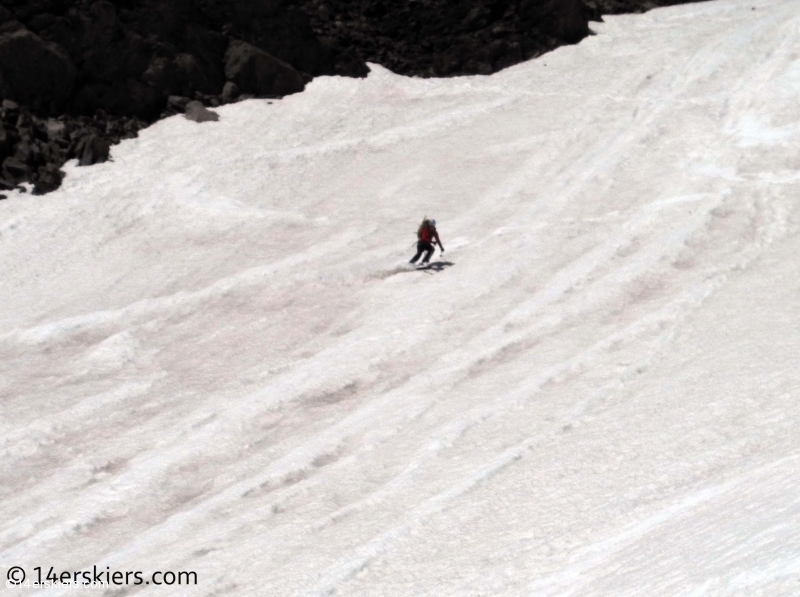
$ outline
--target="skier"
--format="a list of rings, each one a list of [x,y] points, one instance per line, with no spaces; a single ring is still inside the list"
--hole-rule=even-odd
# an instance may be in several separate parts
[[[435,250],[433,240],[438,244],[443,254],[444,248],[440,240],[436,227],[436,223],[434,219],[430,219],[424,218],[417,232],[418,239],[416,255],[410,260],[409,264],[415,264],[422,254],[426,253],[421,263],[423,265],[427,264]]]

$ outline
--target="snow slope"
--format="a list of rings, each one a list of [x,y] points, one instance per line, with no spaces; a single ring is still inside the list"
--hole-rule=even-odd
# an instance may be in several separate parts
[[[78,594],[342,596],[786,596],[800,596],[800,213],[800,4],[795,0],[720,0],[610,18],[587,40],[492,76],[439,80],[406,80],[376,66],[367,80],[317,78],[304,93],[276,102],[250,101],[221,108],[217,124],[168,118],[114,149],[112,163],[70,170],[61,190],[41,198],[19,195],[0,203],[0,567],[84,569],[197,571],[197,586],[84,588]],[[436,218],[451,266],[434,272],[406,271],[416,227],[424,214]],[[73,590],[28,587],[7,594],[73,595]]]

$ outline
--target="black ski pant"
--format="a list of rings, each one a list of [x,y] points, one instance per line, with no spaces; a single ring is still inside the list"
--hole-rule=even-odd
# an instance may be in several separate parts
[[[423,253],[427,253],[426,254],[421,263],[428,263],[431,257],[435,250],[434,246],[430,243],[425,241],[420,240],[417,244],[417,252],[415,256],[411,259],[409,263],[414,264],[420,257]]]

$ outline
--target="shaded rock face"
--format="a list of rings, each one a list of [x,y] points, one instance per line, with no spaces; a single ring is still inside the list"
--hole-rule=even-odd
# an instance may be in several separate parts
[[[340,49],[338,68],[358,74],[358,63],[364,60],[379,63],[400,74],[423,76],[446,76],[468,74],[488,74],[543,53],[563,44],[577,42],[590,32],[581,0],[418,0],[414,2],[397,2],[390,0],[306,0],[303,5],[311,18],[312,26],[326,44]],[[342,63],[342,59],[349,59],[349,64]]]
[[[225,76],[225,56],[230,44],[244,41],[293,64],[312,75],[332,73],[332,64],[327,51],[316,38],[303,13],[288,9],[278,0],[5,0],[7,26],[17,29],[12,35],[27,40],[28,47],[22,49],[17,39],[17,55],[44,68],[58,59],[70,63],[63,80],[70,74],[75,81],[54,84],[61,92],[49,106],[37,105],[36,110],[91,115],[100,110],[110,114],[135,116],[151,122],[160,116],[171,94],[195,98],[197,94],[219,97],[227,80]],[[303,89],[294,85],[290,90],[266,89],[262,80],[259,94],[279,95]],[[18,100],[33,107],[30,96],[17,94]],[[0,52],[5,38],[0,34]],[[42,58],[46,55],[51,60],[46,65]],[[4,97],[16,98],[4,92]]]
[[[14,31],[0,34],[0,96],[26,104],[39,111],[54,111],[60,108],[71,94],[75,78],[75,68],[67,54],[57,45],[46,41],[23,27]]]
[[[54,190],[61,182],[60,165],[75,157],[84,166],[108,159],[110,145],[137,134],[138,129],[159,118],[182,112],[201,122],[214,118],[202,106],[215,106],[252,97],[278,97],[301,91],[307,82],[319,75],[367,76],[367,61],[379,63],[400,74],[420,76],[487,74],[541,54],[563,44],[577,42],[589,33],[588,21],[610,12],[640,11],[688,0],[348,0],[0,0],[0,94],[4,100],[0,116],[0,191],[32,181],[35,194]]]
[[[288,64],[246,42],[233,40],[229,45],[225,58],[225,72],[227,79],[234,83],[240,90],[260,96],[281,96],[301,91],[305,85],[302,76]]]
[[[589,33],[588,20],[601,20],[601,15],[625,12],[642,12],[660,6],[689,3],[696,0],[417,0],[401,2],[393,0],[294,0],[309,16],[312,28],[331,51],[337,74],[364,76],[364,61],[380,64],[399,74],[418,76],[443,76],[487,74],[542,54],[564,44],[578,42]]]
[[[76,144],[73,153],[78,160],[80,166],[85,166],[106,161],[109,157],[110,145],[103,137],[94,132],[90,132],[82,136]]]

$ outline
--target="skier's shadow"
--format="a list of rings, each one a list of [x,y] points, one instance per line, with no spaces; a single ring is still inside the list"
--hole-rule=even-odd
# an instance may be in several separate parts
[[[455,264],[453,262],[445,261],[436,261],[425,265],[417,266],[417,271],[423,271],[427,273],[440,272],[446,268]]]

